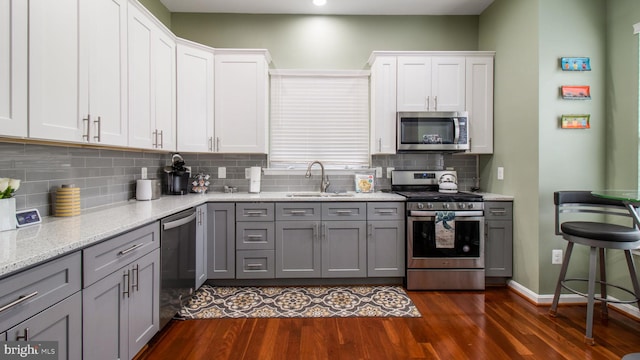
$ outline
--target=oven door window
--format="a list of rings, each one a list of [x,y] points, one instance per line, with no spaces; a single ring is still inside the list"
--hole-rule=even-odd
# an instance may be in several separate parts
[[[413,118],[403,118],[401,121],[401,144],[453,144],[455,137],[455,125],[453,119],[448,118],[431,118],[427,119]]]
[[[441,257],[480,257],[480,223],[478,220],[468,221],[456,219],[455,228],[454,243],[451,245],[444,244],[437,239],[436,226],[434,221],[413,221],[413,239],[411,239],[413,247],[413,258]]]

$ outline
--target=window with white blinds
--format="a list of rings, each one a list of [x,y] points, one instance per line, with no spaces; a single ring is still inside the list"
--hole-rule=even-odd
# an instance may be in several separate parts
[[[368,81],[369,72],[365,71],[322,72],[314,71],[271,71],[270,168],[305,168],[311,161],[319,160],[328,168],[340,169],[369,167],[369,114]]]

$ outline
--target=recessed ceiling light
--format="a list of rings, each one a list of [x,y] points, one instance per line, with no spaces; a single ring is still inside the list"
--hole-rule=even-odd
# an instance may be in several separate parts
[[[317,6],[322,6],[326,5],[327,0],[313,0],[313,4]]]

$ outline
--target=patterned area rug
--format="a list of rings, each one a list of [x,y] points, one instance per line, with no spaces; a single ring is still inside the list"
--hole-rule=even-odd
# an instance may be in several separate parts
[[[400,286],[360,286],[336,287],[332,286],[294,287],[215,287],[204,285],[194,295],[187,305],[180,310],[179,315],[185,319],[236,318],[299,318],[338,317],[422,317],[411,300]]]

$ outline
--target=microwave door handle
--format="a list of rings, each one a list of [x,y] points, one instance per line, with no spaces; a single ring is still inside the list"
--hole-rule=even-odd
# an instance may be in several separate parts
[[[458,117],[454,117],[453,119],[454,123],[454,137],[453,142],[454,144],[458,144],[460,133],[459,121]]]

